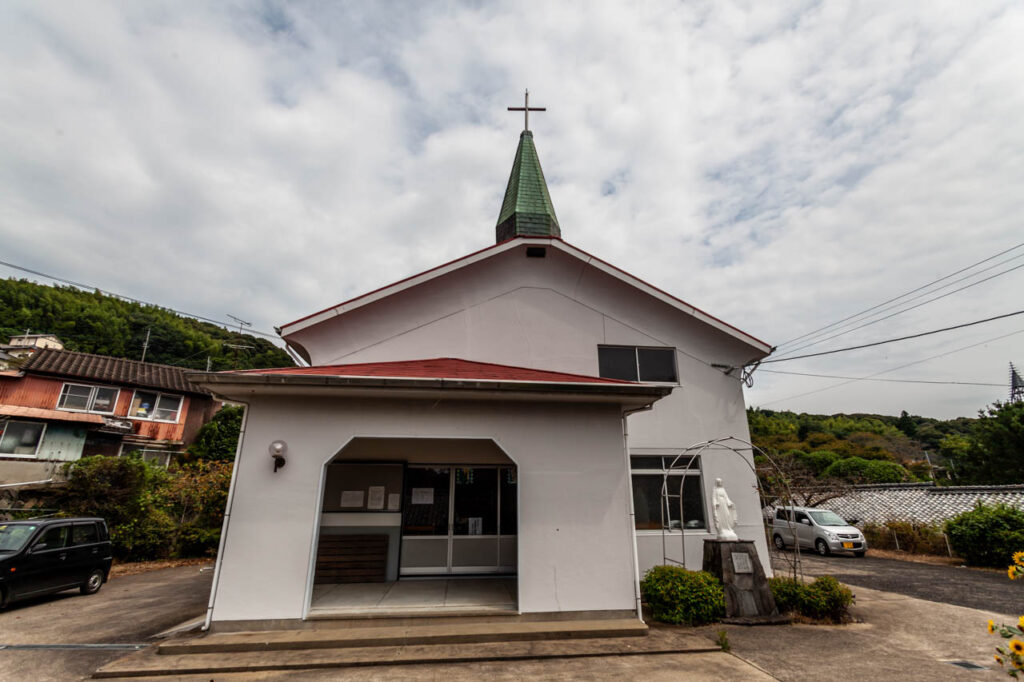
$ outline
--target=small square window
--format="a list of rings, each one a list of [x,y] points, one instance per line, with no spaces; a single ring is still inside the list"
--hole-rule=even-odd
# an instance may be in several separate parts
[[[618,347],[602,346],[598,348],[599,370],[599,376],[606,378],[618,379],[632,381],[637,381],[638,377],[637,371],[636,350],[631,347]]]
[[[677,378],[674,349],[637,348],[637,352],[640,381],[659,382],[676,382]]]

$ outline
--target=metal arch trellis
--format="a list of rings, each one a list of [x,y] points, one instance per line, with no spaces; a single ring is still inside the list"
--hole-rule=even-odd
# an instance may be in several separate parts
[[[787,480],[781,469],[769,454],[749,441],[731,436],[699,442],[686,448],[676,454],[668,466],[663,465],[663,476],[660,507],[663,556],[663,565],[674,564],[685,566],[685,551],[686,529],[684,513],[684,493],[685,474],[694,470],[690,469],[695,461],[700,461],[700,455],[709,450],[715,450],[731,452],[747,465],[756,480],[763,525],[766,496],[751,456],[750,462],[740,452],[747,451],[763,456],[773,469],[781,486],[783,507],[795,507],[794,499]],[[677,499],[679,507],[679,533],[683,562],[668,557],[668,535],[672,533],[671,508],[672,501]],[[782,553],[785,561],[790,564],[793,578],[803,578],[799,543],[794,542],[792,559]],[[675,477],[680,481],[678,495],[669,491],[669,478],[675,474],[683,474]],[[794,514],[786,518],[792,537],[796,537]],[[685,467],[680,463],[685,457]]]

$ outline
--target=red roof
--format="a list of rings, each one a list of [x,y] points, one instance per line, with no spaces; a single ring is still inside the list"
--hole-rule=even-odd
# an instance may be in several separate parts
[[[569,383],[612,384],[635,385],[635,382],[566,373],[471,361],[455,358],[439,358],[435,359],[372,363],[244,370],[224,373],[251,374],[300,375],[443,379]]]

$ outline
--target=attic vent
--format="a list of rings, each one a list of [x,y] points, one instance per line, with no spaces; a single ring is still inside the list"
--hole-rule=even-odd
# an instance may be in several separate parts
[[[529,258],[542,258],[546,257],[546,247],[527,247],[526,252],[526,256]]]

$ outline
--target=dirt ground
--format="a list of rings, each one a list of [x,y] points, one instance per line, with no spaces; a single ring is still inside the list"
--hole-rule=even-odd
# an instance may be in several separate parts
[[[152,571],[187,566],[212,566],[215,560],[214,558],[192,558],[190,559],[182,559],[160,560],[140,562],[115,562],[112,567],[110,573],[111,578],[124,576],[135,575]]]

